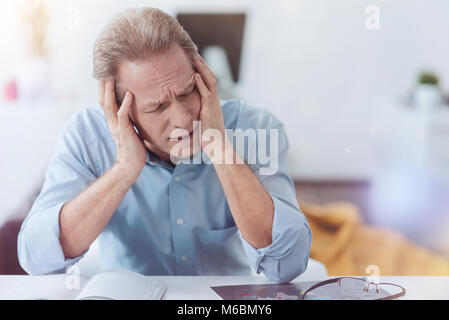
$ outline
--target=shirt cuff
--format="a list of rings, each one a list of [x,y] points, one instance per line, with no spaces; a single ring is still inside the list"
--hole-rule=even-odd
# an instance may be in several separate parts
[[[238,234],[252,266],[257,273],[260,273],[263,269],[261,265],[265,258],[272,260],[280,260],[287,256],[296,244],[301,235],[305,230],[309,230],[305,217],[297,208],[281,200],[274,196],[272,196],[274,207],[274,215],[272,233],[272,243],[266,247],[257,249],[255,248],[244,239],[239,229]],[[310,244],[305,242],[304,246],[308,246]]]
[[[21,264],[28,273],[33,274],[47,274],[64,272],[65,268],[76,263],[86,254],[88,250],[84,251],[80,256],[73,258],[65,259],[59,239],[59,223],[60,211],[64,203],[53,206],[40,213],[31,216],[25,227],[24,234],[21,236],[26,238],[21,240],[21,243],[24,248],[21,253]]]

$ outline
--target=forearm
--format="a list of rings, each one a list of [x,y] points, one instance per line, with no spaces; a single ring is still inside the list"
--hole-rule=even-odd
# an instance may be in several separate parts
[[[310,255],[310,247],[312,238],[310,230],[306,224],[299,222],[301,220],[298,216],[298,223],[292,220],[288,227],[280,228],[291,234],[283,239],[280,237],[273,240],[273,244],[267,250],[263,249],[263,259],[260,259],[251,248],[247,248],[247,252],[253,265],[256,264],[255,269],[261,271],[271,280],[280,283],[286,283],[292,280],[304,272],[307,267],[308,260]],[[290,228],[289,232],[284,228]]]
[[[59,239],[65,258],[72,258],[78,256],[84,252],[103,230],[129,189],[138,177],[127,172],[126,167],[114,164],[106,173],[89,186],[75,198],[64,205],[61,209],[59,223],[60,230]]]
[[[263,272],[270,280],[281,283],[288,282],[303,272],[307,266],[308,258],[310,254],[310,248],[312,237],[306,218],[295,204],[285,200],[289,198],[288,192],[284,192],[285,199],[282,199],[275,195],[271,195],[275,210],[273,224],[273,237],[272,242],[269,246],[255,250],[253,246],[247,243],[246,239],[242,239],[242,243],[253,269],[259,272]]]
[[[232,214],[237,226],[245,240],[257,249],[265,247],[271,244],[272,240],[272,232],[274,212],[274,207],[272,199],[270,195],[261,184],[257,177],[251,170],[241,159],[229,141],[224,144],[224,150],[223,154],[232,153],[234,161],[230,164],[222,163],[214,163],[214,167],[222,186]]]

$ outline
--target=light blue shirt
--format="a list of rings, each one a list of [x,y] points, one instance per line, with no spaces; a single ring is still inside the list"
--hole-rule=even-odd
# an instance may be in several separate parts
[[[251,267],[258,273],[262,272],[271,280],[277,282],[288,282],[305,271],[308,261],[312,237],[307,220],[299,208],[293,183],[287,172],[286,162],[289,145],[283,124],[268,111],[247,106],[242,100],[220,100],[226,129],[278,129],[278,167],[276,173],[269,175],[261,175],[258,170],[262,165],[258,162],[248,165],[271,196],[274,204],[274,217],[271,244],[264,248],[254,249],[242,236],[235,223],[220,182],[212,165],[204,163],[179,164],[171,168],[148,151],[146,163],[138,179],[127,193],[103,231],[98,238],[102,268],[122,268],[148,275],[251,275]],[[64,272],[66,268],[80,260],[88,250],[80,256],[72,259],[65,259],[59,240],[59,214],[63,204],[74,198],[91,183],[103,175],[114,163],[116,156],[116,148],[109,131],[104,113],[100,107],[96,106],[77,113],[67,121],[50,161],[43,186],[21,228],[18,239],[18,256],[22,268],[33,275]]]

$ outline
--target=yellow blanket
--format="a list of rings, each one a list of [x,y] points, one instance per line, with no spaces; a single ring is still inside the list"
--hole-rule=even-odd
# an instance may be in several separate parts
[[[313,237],[311,249],[311,257],[323,263],[327,268],[329,275],[362,275],[366,276],[371,273],[365,269],[372,264],[379,268],[380,275],[418,275],[449,276],[449,261],[423,247],[413,243],[396,231],[380,227],[365,225],[362,221],[358,208],[347,202],[330,203],[325,205],[317,205],[301,202],[300,206],[309,221]]]

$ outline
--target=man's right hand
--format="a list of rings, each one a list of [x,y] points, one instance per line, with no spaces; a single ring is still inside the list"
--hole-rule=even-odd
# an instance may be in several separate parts
[[[116,165],[125,170],[127,176],[136,180],[140,174],[145,164],[146,158],[146,149],[141,136],[137,134],[130,120],[130,112],[133,99],[132,93],[127,91],[124,99],[119,109],[116,102],[115,87],[115,79],[109,79],[106,81],[100,81],[100,92],[99,103],[102,107],[105,114],[110,132],[117,148]]]
[[[89,248],[93,242],[104,229],[128,191],[137,180],[145,164],[146,158],[146,149],[140,137],[135,131],[130,118],[130,112],[133,99],[132,93],[128,92],[120,108],[117,107],[115,95],[115,80],[100,81],[100,94],[99,103],[104,111],[110,132],[117,148],[117,154],[115,164],[73,199],[65,203],[60,211],[59,226],[59,239],[65,259],[78,257]]]

